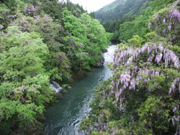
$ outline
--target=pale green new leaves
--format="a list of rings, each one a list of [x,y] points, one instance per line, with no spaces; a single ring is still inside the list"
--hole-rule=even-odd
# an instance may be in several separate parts
[[[9,29],[8,34],[4,37],[7,43],[9,43],[11,47],[10,49],[3,53],[4,54],[1,58],[2,62],[3,61],[2,65],[6,70],[4,76],[5,79],[13,79],[11,75],[13,74],[9,71],[14,71],[12,72],[17,73],[17,76],[21,75],[20,79],[24,78],[26,75],[31,76],[38,75],[36,74],[41,73],[44,71],[43,66],[44,61],[42,60],[47,56],[49,52],[47,46],[43,43],[41,38],[40,38],[39,34],[34,32],[30,33],[23,33],[18,30],[16,26],[12,26],[14,27],[9,27]],[[6,47],[7,49],[10,47]]]

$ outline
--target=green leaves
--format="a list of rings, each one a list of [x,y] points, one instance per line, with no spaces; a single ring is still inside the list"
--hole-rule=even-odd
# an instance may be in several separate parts
[[[65,51],[70,59],[72,64],[71,63],[73,70],[74,70],[82,72],[82,70],[90,70],[91,65],[92,66],[96,66],[96,62],[103,57],[99,56],[101,55],[102,51],[108,45],[109,39],[107,38],[109,38],[104,29],[97,20],[93,19],[86,13],[82,14],[80,18],[77,18],[70,13],[67,9],[64,9],[64,16],[65,20],[64,24],[65,30],[69,32],[69,35],[64,38],[64,42],[65,40],[66,44],[64,47]]]
[[[138,35],[134,35],[133,38],[132,37],[129,41],[128,39],[128,43],[134,47],[137,47],[135,48],[140,47],[142,46],[143,38],[139,37]]]
[[[91,69],[91,67],[97,65],[97,61],[102,59],[101,52],[108,45],[110,37],[98,21],[90,17],[81,6],[75,5],[70,2],[62,4],[56,0],[47,1],[49,0],[37,1],[31,0],[27,1],[21,0],[12,0],[4,1],[0,5],[0,19],[2,23],[0,25],[0,90],[0,132],[3,134],[9,134],[11,130],[15,129],[14,134],[34,134],[30,131],[41,127],[37,120],[44,110],[44,105],[54,100],[53,96],[54,92],[49,86],[50,79],[60,82],[68,81],[72,78],[72,73],[78,73],[82,75]],[[7,10],[7,8],[11,8],[11,10]]]
[[[179,64],[179,46],[173,44],[178,42],[168,42],[170,34],[173,33],[178,37],[177,29],[168,28],[173,32],[164,33],[164,35],[154,32],[149,33],[148,26],[149,18],[153,16],[154,12],[159,10],[159,7],[154,4],[155,11],[152,10],[152,7],[147,8],[139,17],[132,21],[123,23],[120,27],[120,39],[128,41],[128,43],[124,43],[119,44],[114,56],[114,61],[111,65],[114,74],[109,80],[105,81],[96,89],[94,99],[91,104],[92,109],[84,122],[88,121],[88,125],[82,125],[82,129],[84,132],[97,133],[101,133],[105,132],[109,134],[118,133],[117,129],[120,129],[128,134],[179,134],[179,113],[180,115],[179,104],[180,95],[179,92],[180,84],[179,77],[180,79]],[[168,9],[161,10],[162,16],[153,19],[149,25],[150,26],[157,21],[159,26],[163,28],[168,19],[172,20],[170,16],[166,16]],[[158,0],[156,0],[151,3],[162,4],[164,5],[158,5],[161,7],[173,1],[167,1],[167,3],[163,3]],[[179,23],[173,23],[174,28],[179,27]],[[166,15],[164,22],[158,22],[160,18],[162,20]],[[110,122],[114,124],[114,126],[109,126]],[[142,47],[142,46],[147,40],[148,42]],[[109,119],[105,117],[109,115]],[[178,38],[173,38],[179,41]],[[169,13],[174,12],[170,10]],[[141,37],[147,38],[145,40]],[[105,116],[101,114],[106,114]],[[113,128],[116,127],[116,130]],[[179,20],[175,21],[179,22]]]
[[[3,75],[6,80],[11,80],[16,79],[13,77],[18,77],[16,78],[19,82],[20,81],[26,76],[33,76],[44,72],[43,66],[44,60],[47,54],[48,54],[48,50],[47,46],[43,43],[41,38],[40,38],[38,34],[37,35],[34,33],[25,33],[13,34],[14,29],[12,31],[10,27],[10,31],[8,32],[12,33],[12,34],[8,36],[5,35],[6,40],[8,41],[12,41],[14,42],[10,42],[12,47],[6,52],[5,51],[4,56],[7,58],[2,57],[3,59],[3,63],[2,67],[5,69],[7,69],[4,73],[4,75]]]
[[[22,130],[26,130],[26,125],[28,129],[30,125],[34,126],[33,122],[34,123],[39,115],[43,115],[42,114],[44,107],[43,103],[52,101],[52,97],[53,91],[49,91],[49,76],[45,74],[44,64],[47,57],[49,53],[47,46],[43,42],[38,33],[32,32],[33,33],[20,32],[18,28],[14,26],[15,27],[8,27],[8,33],[3,35],[3,39],[2,42],[6,43],[3,44],[7,51],[3,51],[0,56],[0,70],[1,68],[0,75],[1,75],[0,86],[1,91],[0,92],[0,118],[1,120],[0,125],[0,130],[4,133],[6,128],[10,128],[15,122],[19,128],[25,128]]]
[[[12,101],[5,98],[4,98],[0,100],[0,115],[1,123],[0,127],[1,133],[5,133],[9,131],[10,129],[10,124],[8,128],[7,126],[7,122],[8,123],[10,119],[11,121],[13,118],[13,121],[11,122],[16,122],[13,124],[18,124],[16,126],[21,129],[22,127],[22,130],[26,130],[31,127],[27,126],[29,125],[33,125],[31,126],[32,128],[34,124],[34,120],[35,122],[38,115],[42,115],[44,108],[41,106],[37,106],[34,104],[33,103],[29,104],[23,105],[18,101]],[[9,130],[8,131],[4,131],[7,130]]]

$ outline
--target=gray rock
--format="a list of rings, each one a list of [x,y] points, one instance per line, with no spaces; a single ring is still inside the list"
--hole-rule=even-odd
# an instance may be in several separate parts
[[[100,54],[101,57],[102,55],[102,58],[96,61],[96,67],[102,67],[105,61],[104,57],[103,56],[103,54]]]
[[[102,52],[103,53],[108,52],[108,50],[107,49],[103,49]]]

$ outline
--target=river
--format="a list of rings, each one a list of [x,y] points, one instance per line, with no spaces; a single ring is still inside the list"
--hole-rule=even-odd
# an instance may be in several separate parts
[[[108,69],[107,64],[109,64],[113,59],[114,50],[116,49],[116,45],[110,45],[108,49],[108,52],[104,53],[105,62],[103,67],[94,69],[85,77],[81,79],[77,80],[71,85],[72,87],[68,92],[68,93],[64,95],[62,99],[56,104],[52,106],[48,107],[45,113],[46,121],[44,122],[45,128],[45,134],[48,135],[78,135],[78,128],[82,119],[84,115],[85,117],[90,110],[89,103],[92,101],[93,97],[94,90],[100,83],[100,81],[102,81],[108,78],[112,75],[111,71]]]

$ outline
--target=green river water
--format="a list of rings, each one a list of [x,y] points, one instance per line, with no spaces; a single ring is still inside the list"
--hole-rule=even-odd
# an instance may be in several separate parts
[[[104,53],[105,63],[104,62],[104,67],[98,68],[93,69],[87,76],[74,82],[73,81],[72,87],[68,92],[68,93],[64,95],[62,99],[56,104],[52,106],[48,107],[45,113],[46,121],[44,122],[45,128],[45,134],[48,135],[78,135],[78,128],[82,119],[84,115],[85,117],[90,110],[89,104],[92,100],[93,98],[94,90],[100,83],[100,81],[102,81],[108,78],[112,75],[111,71],[110,71],[107,66],[111,61],[112,63],[114,51],[116,47],[115,45],[111,45],[108,49],[108,52]]]

